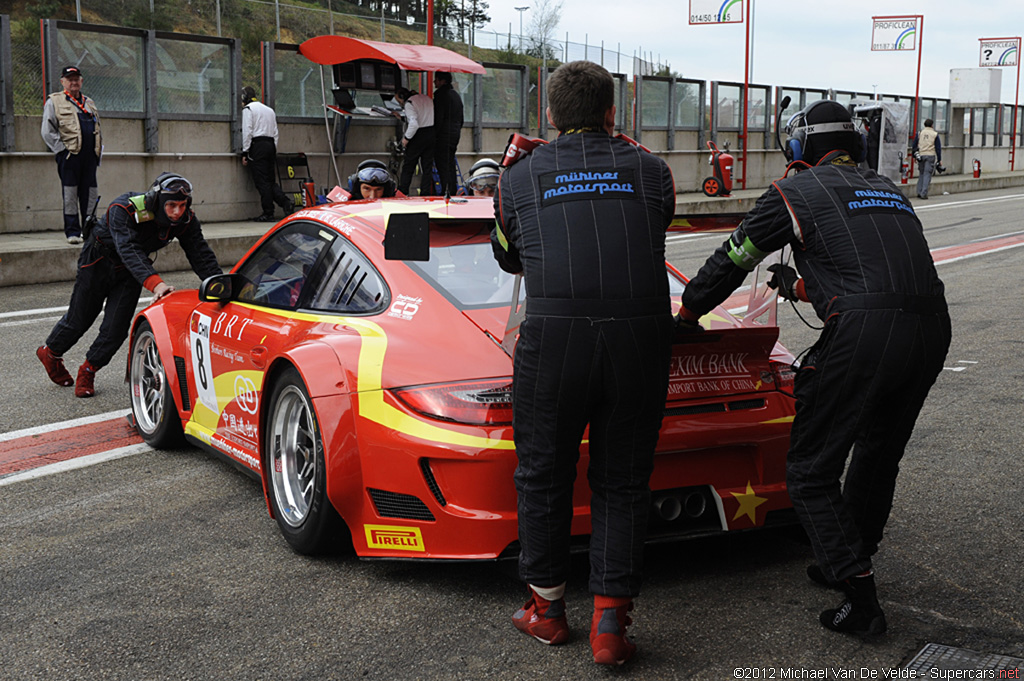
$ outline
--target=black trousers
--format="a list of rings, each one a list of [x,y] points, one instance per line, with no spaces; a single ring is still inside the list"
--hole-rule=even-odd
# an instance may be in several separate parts
[[[276,150],[272,137],[257,137],[252,140],[248,153],[248,164],[254,184],[261,198],[262,216],[273,217],[275,203],[287,212],[293,205],[292,201],[275,181],[276,156]]]
[[[458,189],[455,155],[459,144],[439,139],[435,145],[435,154],[434,159],[440,181],[440,190],[439,195],[445,195],[456,196]]]
[[[76,154],[69,154],[66,150],[55,154],[58,173],[61,180],[64,230],[66,236],[77,236],[82,234],[82,221],[92,210],[97,198],[97,174],[98,160],[93,147]]]
[[[650,501],[649,481],[667,393],[672,321],[669,315],[612,320],[542,316],[527,314],[514,355],[513,422],[518,465],[515,474],[518,502],[521,578],[528,583],[545,588],[566,582],[570,566],[569,544],[573,509],[573,491],[581,440],[589,422],[589,457],[588,476],[591,492],[590,590],[596,594],[623,597],[639,594]]]
[[[86,359],[98,369],[109,363],[127,337],[135,313],[142,287],[116,258],[104,257],[105,249],[95,242],[94,236],[90,236],[85,242],[79,258],[76,278],[68,310],[53,328],[46,340],[46,344],[56,355],[61,356],[74,346],[89,329],[103,309],[104,313],[98,335],[86,353]]]
[[[419,128],[414,136],[407,144],[398,189],[404,194],[409,195],[409,190],[418,162],[421,168],[420,196],[429,196],[434,194],[432,167],[434,163],[434,153],[435,139],[433,127]]]
[[[787,485],[796,511],[810,539],[819,565],[828,579],[837,582],[870,569],[892,507],[899,464],[927,394],[942,369],[951,339],[949,314],[921,314],[890,310],[847,311],[831,318],[797,374],[795,385],[797,403],[787,464]],[[842,490],[839,481],[849,457],[849,465]]]

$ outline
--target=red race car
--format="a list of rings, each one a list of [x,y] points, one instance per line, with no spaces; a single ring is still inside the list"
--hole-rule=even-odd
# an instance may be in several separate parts
[[[177,291],[143,310],[134,321],[128,370],[135,427],[146,441],[158,449],[186,440],[226,457],[261,480],[269,509],[289,544],[300,553],[320,553],[349,538],[358,556],[384,558],[489,559],[517,553],[516,493],[512,477],[516,463],[511,424],[512,350],[524,299],[519,278],[502,272],[492,257],[489,236],[493,221],[492,200],[423,198],[339,203],[295,212],[264,235],[230,273],[208,278],[198,290]],[[743,324],[720,307],[702,320],[707,332],[680,337],[675,347],[669,393],[652,479],[651,539],[723,532],[794,520],[785,485],[785,459],[793,413],[791,355],[777,343],[778,327]],[[575,492],[574,540],[583,542],[590,529],[586,439],[582,446]],[[678,307],[686,279],[668,265],[674,306]]]

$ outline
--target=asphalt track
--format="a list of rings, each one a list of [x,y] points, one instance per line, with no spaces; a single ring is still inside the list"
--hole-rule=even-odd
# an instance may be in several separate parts
[[[0,678],[92,679],[605,678],[611,673],[589,662],[585,555],[576,558],[568,593],[572,641],[552,650],[516,633],[507,619],[526,596],[511,564],[366,563],[346,554],[315,560],[292,554],[268,516],[258,484],[229,465],[198,450],[154,451],[136,441],[123,419],[128,400],[123,382],[124,351],[97,377],[98,396],[84,401],[47,382],[32,353],[62,311],[70,285],[4,288],[0,317]],[[1024,195],[1005,190],[931,199],[918,207],[952,307],[954,339],[946,367],[928,400],[904,461],[892,519],[875,567],[891,632],[873,643],[829,633],[816,624],[816,614],[839,599],[807,582],[802,570],[812,557],[797,532],[758,532],[647,548],[647,583],[630,630],[641,649],[637,659],[615,674],[635,678],[736,678],[800,678],[793,673],[824,672],[819,678],[844,678],[838,670],[875,671],[877,679],[908,661],[928,642],[1024,658],[1022,501],[1022,296]],[[670,260],[691,274],[723,237],[701,236],[671,239]],[[787,305],[780,308],[781,340],[797,353],[815,338]],[[194,285],[194,276],[172,275],[176,285]],[[69,353],[71,365],[81,361],[85,344]]]

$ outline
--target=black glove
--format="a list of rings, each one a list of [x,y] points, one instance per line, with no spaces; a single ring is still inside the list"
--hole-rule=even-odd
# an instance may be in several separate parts
[[[786,299],[794,301],[800,300],[795,289],[799,281],[799,277],[796,270],[786,265],[779,263],[768,266],[768,271],[773,273],[767,284],[769,288],[778,289],[780,296]]]
[[[677,332],[682,333],[700,333],[704,332],[704,328],[696,321],[687,320],[678,314],[675,317],[675,327]]]

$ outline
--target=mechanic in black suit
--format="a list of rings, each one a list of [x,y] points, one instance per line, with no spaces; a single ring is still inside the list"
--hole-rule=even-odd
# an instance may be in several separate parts
[[[951,340],[951,325],[944,294],[921,225],[908,200],[889,179],[856,167],[865,143],[844,107],[835,102],[819,100],[800,112],[787,144],[787,158],[811,164],[794,176],[778,180],[764,193],[733,235],[713,254],[685,289],[680,323],[696,325],[698,319],[723,301],[768,254],[791,244],[799,277],[788,265],[774,264],[769,285],[778,288],[782,297],[811,302],[825,329],[798,369],[795,386],[797,402],[787,463],[787,489],[814,549],[817,564],[808,567],[808,577],[820,584],[843,590],[847,599],[838,608],[823,611],[819,622],[833,631],[877,635],[887,627],[877,598],[871,557],[876,553],[892,504],[899,463],[927,394],[941,370]],[[842,489],[839,482],[852,447],[852,456]]]
[[[553,143],[540,146],[501,175],[495,200],[497,224],[491,236],[496,258],[505,271],[524,274],[527,297],[526,313],[514,355],[513,422],[516,453],[521,578],[530,585],[530,601],[513,616],[515,627],[545,643],[558,644],[569,638],[563,597],[569,570],[573,488],[582,435],[589,423],[589,480],[591,492],[590,591],[595,595],[590,638],[596,663],[621,664],[632,656],[636,647],[626,636],[627,614],[640,590],[650,497],[649,480],[666,397],[673,325],[665,260],[665,233],[675,211],[674,179],[666,163],[634,144],[612,136],[615,116],[613,79],[605,69],[587,60],[561,65],[548,82],[549,119],[560,135]]]
[[[464,109],[461,97],[452,84],[452,76],[450,72],[436,72],[434,78],[435,89],[434,96],[434,160],[440,180],[440,195],[456,196],[458,189],[455,156],[459,143],[464,120]]]
[[[62,386],[75,385],[75,397],[93,397],[95,373],[110,362],[128,335],[142,289],[152,291],[155,301],[174,291],[157,273],[149,256],[177,239],[195,273],[202,279],[221,273],[216,256],[204,238],[199,220],[192,211],[192,185],[187,179],[174,173],[162,173],[146,193],[125,193],[114,200],[86,237],[78,262],[76,278],[68,310],[56,324],[36,354],[44,366],[51,381]],[[61,357],[82,338],[103,310],[103,318],[98,335],[91,345],[75,379],[70,376]]]

